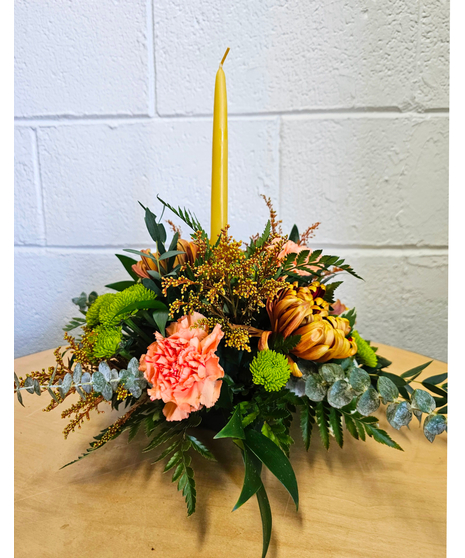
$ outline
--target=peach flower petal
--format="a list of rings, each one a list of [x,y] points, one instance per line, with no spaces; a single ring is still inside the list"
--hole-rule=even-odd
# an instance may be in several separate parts
[[[156,341],[149,346],[146,354],[141,356],[140,363],[140,369],[152,387],[148,389],[148,394],[152,400],[160,399],[166,403],[163,412],[168,421],[184,420],[192,412],[200,410],[203,406],[212,407],[219,398],[224,371],[215,352],[224,334],[220,325],[216,325],[211,334],[206,327],[192,328],[197,321],[205,317],[195,312],[192,316],[184,316],[165,329],[170,335],[165,338],[158,332],[155,333]]]

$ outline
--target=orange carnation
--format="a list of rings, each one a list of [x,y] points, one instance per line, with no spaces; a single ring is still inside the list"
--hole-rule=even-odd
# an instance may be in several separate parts
[[[159,333],[155,333],[156,341],[149,346],[146,353],[140,358],[140,369],[152,387],[148,389],[148,393],[152,400],[161,399],[166,403],[163,412],[168,421],[178,421],[187,418],[191,412],[200,410],[203,406],[212,407],[219,398],[224,370],[219,364],[219,358],[215,353],[219,343],[223,337],[221,326],[217,324],[210,334],[207,327],[193,327],[197,321],[205,317],[195,312],[192,316],[184,316],[165,329],[170,336],[165,338]]]

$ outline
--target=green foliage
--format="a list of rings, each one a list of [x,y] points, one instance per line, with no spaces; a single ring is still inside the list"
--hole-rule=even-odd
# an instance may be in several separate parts
[[[248,501],[262,486],[261,475],[262,463],[248,447],[245,445],[242,454],[244,462],[245,470],[243,486],[239,498],[232,511],[234,511]]]
[[[319,429],[321,440],[325,448],[328,450],[330,443],[329,434],[328,417],[327,412],[325,406],[322,402],[318,402],[315,408],[315,412],[316,420]]]
[[[332,430],[332,433],[338,445],[342,448],[343,446],[343,441],[342,418],[342,413],[338,410],[332,407],[329,413],[329,424]]]
[[[300,235],[297,226],[294,224],[289,235],[289,240],[298,244],[300,240]]]
[[[350,434],[355,438],[365,441],[366,437],[365,434],[373,438],[377,442],[399,450],[403,451],[401,447],[394,441],[390,437],[386,432],[378,427],[378,421],[375,417],[369,416],[364,416],[357,412],[350,411],[345,409],[341,409],[341,412],[344,417],[345,425]]]
[[[298,510],[298,490],[296,478],[290,462],[282,451],[270,440],[262,434],[248,427],[245,431],[245,440],[244,444],[270,471],[283,485],[288,490]]]
[[[231,418],[224,428],[214,436],[214,439],[225,438],[234,438],[243,440],[245,439],[245,435],[241,420],[240,406],[237,406]]]
[[[262,550],[262,558],[265,558],[269,545],[271,537],[272,523],[272,517],[271,510],[269,502],[263,483],[260,488],[256,494],[259,506],[261,516],[262,524],[263,539]]]
[[[286,355],[292,352],[295,347],[297,346],[300,341],[301,337],[300,335],[293,335],[286,338],[280,333],[271,336],[270,341],[270,345],[273,350],[279,353]]]
[[[315,423],[315,412],[314,408],[310,405],[308,400],[305,396],[302,399],[303,404],[300,408],[300,422],[302,434],[303,439],[305,448],[308,452],[310,446],[312,430]]]

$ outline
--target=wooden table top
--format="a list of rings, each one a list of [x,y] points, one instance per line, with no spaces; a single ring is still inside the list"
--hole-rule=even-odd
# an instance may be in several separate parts
[[[64,469],[59,468],[83,453],[94,436],[118,416],[116,412],[94,415],[88,423],[64,440],[62,432],[68,421],[61,419],[60,407],[49,413],[41,412],[51,398],[47,395],[37,396],[23,393],[24,408],[15,402],[15,558],[97,557],[142,558],[167,557],[260,558],[262,539],[261,524],[257,501],[253,498],[238,510],[231,513],[243,484],[243,465],[239,450],[228,440],[212,440],[212,432],[202,430],[198,435],[216,455],[219,463],[193,458],[197,492],[197,512],[187,519],[184,500],[171,481],[171,473],[162,475],[164,463],[151,464],[156,453],[140,453],[147,440],[141,431],[132,443],[127,445],[127,432],[83,460]],[[431,445],[413,418],[410,430],[395,431],[386,421],[384,409],[379,409],[380,425],[404,448],[402,452],[381,445],[369,439],[365,442],[355,440],[345,431],[344,449],[340,449],[332,439],[329,452],[324,449],[315,430],[308,454],[304,448],[296,420],[292,432],[296,443],[291,447],[291,460],[299,485],[300,507],[297,513],[286,490],[267,470],[263,473],[273,515],[273,531],[268,558],[441,558],[446,556],[446,434],[439,435]],[[380,354],[393,361],[390,370],[399,374],[430,359],[410,352],[375,343]],[[53,351],[46,351],[15,360],[15,370],[18,376],[54,364]],[[446,371],[446,363],[435,361],[424,371],[424,377]]]

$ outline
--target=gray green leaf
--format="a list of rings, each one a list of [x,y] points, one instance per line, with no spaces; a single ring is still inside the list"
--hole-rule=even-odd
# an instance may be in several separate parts
[[[436,403],[434,399],[429,393],[425,391],[420,389],[416,389],[413,393],[411,401],[412,408],[414,408],[428,414],[435,410],[436,406]]]
[[[350,384],[345,380],[337,380],[331,387],[328,392],[327,397],[328,403],[333,407],[337,408],[341,408],[350,403],[354,397],[355,393]]]
[[[369,375],[366,371],[361,368],[353,367],[350,372],[349,381],[356,394],[358,395],[364,392],[369,388],[371,384],[371,380]]]
[[[325,396],[327,391],[322,378],[318,375],[310,374],[307,379],[305,385],[305,393],[310,400],[316,402],[322,401]]]
[[[379,376],[377,383],[377,389],[383,400],[383,403],[392,402],[399,397],[399,391],[396,385],[388,377],[384,376]]]
[[[442,414],[434,414],[427,416],[424,422],[423,430],[426,438],[432,443],[437,435],[441,434],[443,432],[447,429],[447,421],[446,417]]]
[[[404,401],[400,403],[392,403],[387,407],[386,412],[387,417],[388,421],[395,429],[400,430],[402,426],[408,426],[408,425],[412,419],[412,411],[409,403]]]
[[[339,380],[344,380],[345,376],[343,368],[339,364],[333,363],[324,363],[318,367],[319,373],[325,381],[329,383],[333,383]]]
[[[372,387],[370,387],[358,398],[356,410],[361,414],[365,416],[368,416],[375,412],[380,406],[380,400],[378,392]]]

